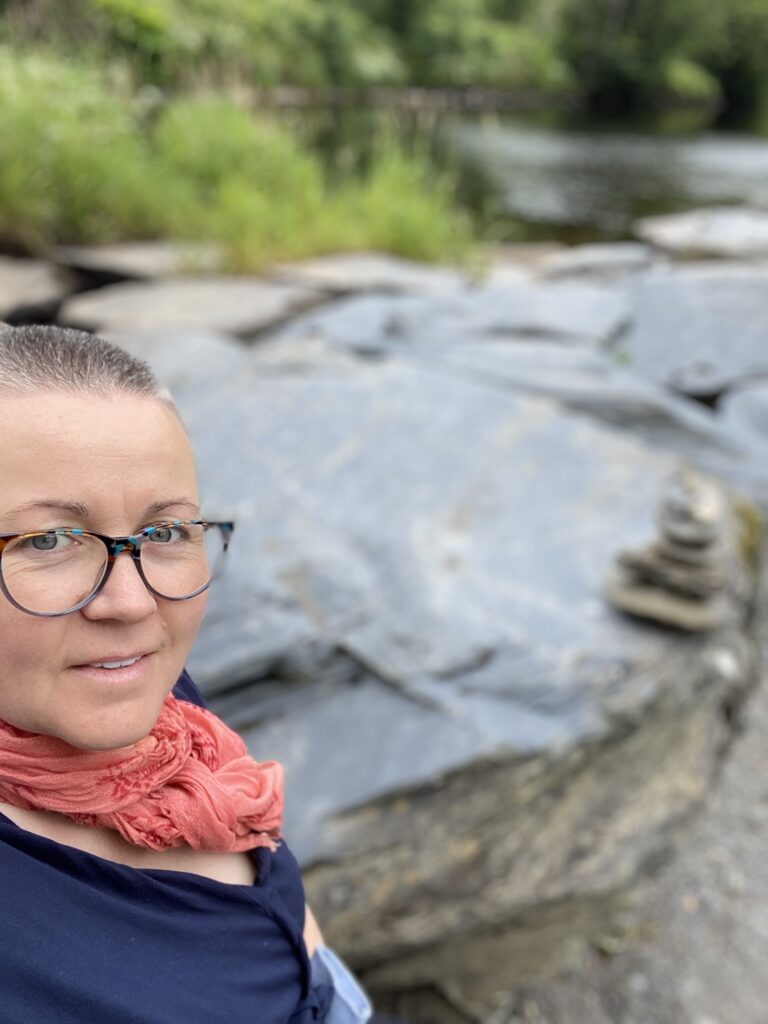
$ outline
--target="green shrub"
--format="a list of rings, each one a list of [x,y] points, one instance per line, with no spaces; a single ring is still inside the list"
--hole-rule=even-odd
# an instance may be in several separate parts
[[[0,52],[0,243],[34,252],[56,242],[103,242],[169,236],[219,241],[229,269],[258,270],[272,262],[330,250],[379,247],[417,258],[436,260],[466,250],[471,234],[468,224],[453,212],[451,183],[434,175],[421,155],[410,158],[392,142],[382,146],[363,176],[347,171],[327,181],[321,160],[288,129],[262,114],[256,115],[222,94],[172,99],[148,125],[146,112],[126,84],[88,66],[66,63],[47,55],[20,55],[6,48]]]
[[[13,247],[37,248],[54,241],[101,241],[116,237],[139,237],[163,232],[169,222],[167,215],[173,205],[162,181],[154,182],[151,154],[137,130],[133,102],[124,91],[114,86],[108,88],[102,75],[92,69],[69,64],[41,55],[21,57],[7,49],[0,51],[0,238]]]

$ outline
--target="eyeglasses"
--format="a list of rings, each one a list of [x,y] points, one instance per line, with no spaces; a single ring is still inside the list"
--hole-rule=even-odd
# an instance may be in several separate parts
[[[221,570],[234,526],[234,522],[213,522],[198,520],[172,520],[145,528],[134,536],[110,537],[75,528],[58,528],[36,532],[0,534],[0,588],[8,600],[19,610],[36,616],[51,617],[72,613],[84,607],[100,593],[109,578],[117,557],[125,550],[130,553],[141,579],[152,594],[166,600],[178,601],[190,599],[203,592]]]

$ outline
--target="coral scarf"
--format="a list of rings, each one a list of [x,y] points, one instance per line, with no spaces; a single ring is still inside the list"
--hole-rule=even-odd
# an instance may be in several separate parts
[[[194,849],[216,851],[244,851],[260,846],[276,849],[283,813],[283,778],[281,765],[273,761],[258,763],[248,755],[243,741],[212,712],[170,695],[164,701],[156,724],[148,736],[131,746],[114,751],[83,751],[53,737],[27,732],[0,721],[0,799],[20,808],[55,811],[87,825],[114,829],[130,843],[157,851],[187,844]]]

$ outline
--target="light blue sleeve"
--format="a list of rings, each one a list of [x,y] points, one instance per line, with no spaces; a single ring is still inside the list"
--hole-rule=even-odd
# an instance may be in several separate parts
[[[365,993],[351,972],[342,961],[329,947],[320,945],[316,948],[310,961],[313,984],[329,986],[333,988],[333,997],[329,1008],[323,1019],[323,1024],[366,1024],[372,1016],[373,1009]]]

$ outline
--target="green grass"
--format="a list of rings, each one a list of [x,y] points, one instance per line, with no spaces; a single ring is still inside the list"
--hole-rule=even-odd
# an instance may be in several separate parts
[[[423,152],[406,152],[392,137],[382,141],[365,171],[325,173],[320,158],[294,133],[265,114],[255,114],[222,94],[189,95],[147,104],[147,95],[133,92],[127,77],[44,53],[24,55],[7,48],[0,51],[0,238],[3,247],[36,253],[55,243],[98,243],[140,238],[176,237],[221,243],[224,268],[243,272],[260,270],[274,262],[330,251],[377,248],[420,260],[461,259],[470,252],[472,237],[471,223],[457,211],[452,180],[437,173]]]

